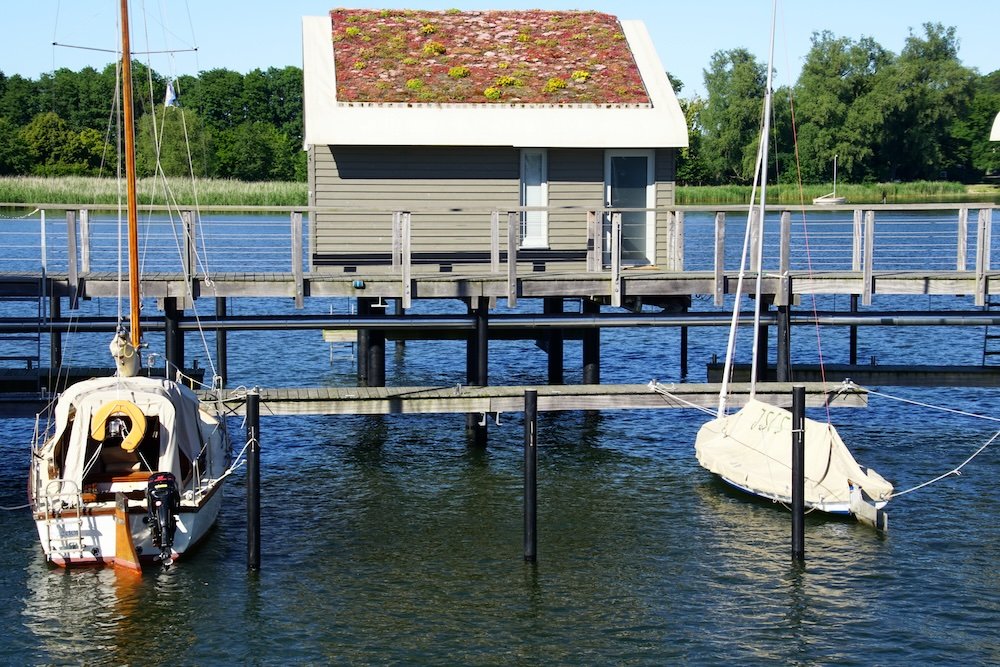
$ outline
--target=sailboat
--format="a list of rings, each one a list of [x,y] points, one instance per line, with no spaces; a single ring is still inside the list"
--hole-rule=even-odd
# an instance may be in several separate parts
[[[221,415],[187,386],[172,380],[142,375],[136,182],[128,9],[128,0],[121,0],[123,107],[127,205],[130,331],[120,330],[109,344],[118,369],[115,376],[87,379],[68,387],[36,422],[29,472],[29,501],[44,555],[57,566],[108,564],[140,571],[142,563],[157,562],[167,566],[193,548],[212,528],[221,504],[223,483],[229,466],[229,442]]]
[[[782,503],[791,503],[792,416],[790,411],[762,402],[754,397],[758,362],[757,358],[763,266],[763,223],[765,219],[769,129],[771,114],[772,66],[774,39],[774,17],[772,13],[772,26],[763,122],[739,276],[729,335],[724,373],[716,418],[703,425],[696,436],[695,449],[699,463],[731,486],[754,496]],[[804,474],[804,501],[807,508],[834,514],[852,514],[864,521],[878,525],[881,511],[893,491],[892,485],[876,472],[858,464],[832,425],[807,418],[804,422],[805,457]],[[751,228],[754,221],[758,224],[761,241],[757,245],[757,274],[754,307],[754,337],[749,400],[736,413],[727,414],[727,405]]]
[[[815,205],[840,205],[846,203],[846,197],[840,196],[838,197],[836,192],[837,176],[837,161],[838,157],[835,153],[833,161],[833,192],[814,198],[812,203]]]

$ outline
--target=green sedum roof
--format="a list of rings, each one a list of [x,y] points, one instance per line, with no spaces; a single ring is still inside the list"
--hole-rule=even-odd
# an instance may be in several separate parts
[[[651,103],[617,17],[592,11],[435,11],[334,9],[330,11],[338,103],[451,103],[645,105]]]

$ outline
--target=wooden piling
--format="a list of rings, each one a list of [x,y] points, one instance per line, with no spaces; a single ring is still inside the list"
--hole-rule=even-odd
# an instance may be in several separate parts
[[[564,333],[562,329],[555,329],[546,334],[548,382],[551,385],[560,385],[564,383]],[[546,297],[543,301],[543,310],[546,315],[563,314],[563,299],[558,297]]]
[[[167,377],[171,378],[175,373],[184,369],[185,365],[184,335],[179,325],[183,314],[183,309],[179,308],[175,297],[164,297],[163,306],[165,325],[165,351],[167,363]]]
[[[260,567],[260,446],[259,408],[260,396],[256,388],[248,392],[246,399],[247,451],[247,570],[258,571]]]
[[[537,404],[537,390],[526,390],[524,396],[524,528],[523,541],[525,562],[534,563],[537,558]]]
[[[792,559],[796,564],[805,562],[804,549],[804,449],[805,402],[805,386],[796,384],[792,389],[792,463],[791,467],[792,481]]]
[[[600,328],[584,330],[582,337],[583,377],[582,384],[600,384]],[[584,298],[582,302],[582,313],[587,314],[600,314],[600,304],[591,299]]]
[[[228,374],[228,362],[227,331],[223,329],[216,330],[216,373],[221,379],[221,386],[225,387],[227,382]],[[227,304],[226,297],[216,297],[216,316],[222,318],[226,316],[227,312]]]

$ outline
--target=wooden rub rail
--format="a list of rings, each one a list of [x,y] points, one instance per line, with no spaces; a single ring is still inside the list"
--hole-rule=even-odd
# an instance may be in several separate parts
[[[715,407],[718,403],[719,384],[688,384],[664,385],[669,395],[658,393],[645,384],[607,385],[501,386],[402,387],[273,389],[258,389],[263,415],[350,414],[501,413],[524,411],[524,393],[530,390],[538,393],[537,410],[542,411],[687,408],[694,406]],[[839,386],[811,383],[805,384],[808,406],[861,407],[867,404],[866,394],[858,390],[839,391]],[[759,400],[786,407],[791,405],[791,383],[757,383],[756,396]],[[247,390],[241,389],[224,391],[221,399],[239,414],[244,414]],[[731,405],[743,404],[748,396],[749,384],[733,384]]]

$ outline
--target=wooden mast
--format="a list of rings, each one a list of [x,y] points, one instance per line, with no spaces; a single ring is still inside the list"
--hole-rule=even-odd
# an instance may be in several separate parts
[[[122,66],[122,102],[124,119],[125,167],[127,198],[127,225],[128,249],[130,324],[130,342],[137,351],[141,344],[138,236],[134,123],[134,115],[131,70],[131,54],[129,34],[128,0],[121,0]]]

